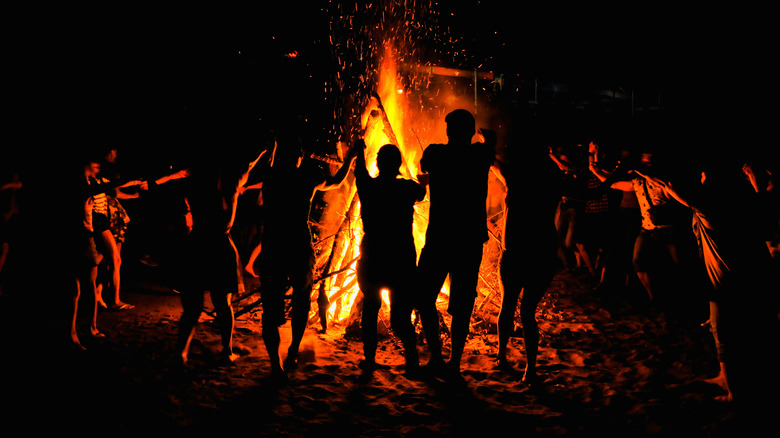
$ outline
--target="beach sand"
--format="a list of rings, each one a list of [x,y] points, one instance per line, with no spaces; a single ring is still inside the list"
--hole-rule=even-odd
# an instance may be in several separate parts
[[[362,342],[337,325],[322,334],[316,325],[308,327],[297,368],[289,372],[289,382],[283,386],[269,379],[270,368],[260,326],[261,306],[240,315],[236,323],[235,340],[239,361],[227,365],[219,362],[220,340],[215,322],[208,312],[202,314],[186,369],[177,369],[173,350],[181,307],[176,292],[145,281],[126,280],[122,299],[137,306],[133,310],[99,313],[98,325],[108,337],[93,340],[82,334],[87,351],[51,350],[27,360],[4,359],[20,368],[6,373],[9,405],[4,411],[7,431],[16,420],[27,433],[75,432],[78,436],[102,436],[189,433],[196,435],[240,433],[250,436],[475,436],[499,433],[515,436],[731,436],[776,429],[778,408],[774,382],[759,390],[759,402],[726,404],[714,401],[720,389],[701,380],[718,374],[712,335],[697,321],[672,320],[662,311],[635,299],[606,297],[593,291],[592,284],[573,274],[559,272],[537,311],[541,332],[539,360],[540,386],[530,387],[521,381],[524,359],[522,337],[511,338],[510,358],[515,364],[515,372],[495,367],[497,340],[495,326],[473,327],[462,363],[463,380],[455,383],[440,379],[408,380],[404,375],[400,342],[387,332],[381,337],[377,361],[390,367],[366,373],[357,366],[362,356]],[[289,340],[289,323],[283,327],[283,353]],[[425,345],[420,339],[421,363],[427,360]],[[257,297],[249,297],[235,304],[238,309]],[[87,333],[82,320],[80,332]]]

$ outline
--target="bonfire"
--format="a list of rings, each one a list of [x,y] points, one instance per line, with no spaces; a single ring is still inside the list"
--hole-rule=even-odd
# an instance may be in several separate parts
[[[447,143],[444,115],[456,108],[465,108],[475,114],[480,126],[479,83],[496,84],[493,73],[424,63],[415,56],[421,52],[410,32],[410,27],[419,26],[422,12],[398,7],[391,2],[382,9],[384,20],[382,27],[368,28],[362,40],[351,31],[357,26],[355,16],[342,13],[332,27],[331,45],[336,59],[362,59],[367,70],[356,76],[360,82],[356,96],[350,94],[340,110],[344,126],[341,131],[345,133],[335,147],[334,157],[315,157],[332,163],[334,170],[356,139],[363,138],[367,146],[366,161],[371,175],[376,176],[376,154],[380,147],[388,143],[397,145],[404,156],[400,177],[417,180],[420,173],[419,162],[426,147],[431,143]],[[312,223],[316,251],[315,282],[309,321],[312,326],[319,325],[321,331],[340,330],[346,333],[358,333],[362,298],[357,282],[356,269],[363,232],[360,216],[360,200],[356,193],[354,177],[351,173],[340,189],[323,193],[315,200],[324,208]],[[495,175],[490,174],[490,191],[487,203],[490,239],[484,250],[472,329],[483,332],[495,323],[502,295],[498,268],[502,247],[505,187]],[[428,196],[415,206],[413,229],[418,256],[425,242],[428,214]],[[436,302],[442,316],[443,334],[448,334],[449,316],[446,311],[449,297],[447,279]],[[389,333],[389,306],[387,293],[383,293],[385,303],[380,313],[380,332]],[[355,71],[355,65],[343,65],[334,82],[340,89],[351,88],[344,84],[348,79],[341,72]],[[340,36],[338,26],[349,26],[348,36]],[[341,49],[362,52],[348,56],[340,53]],[[419,318],[413,315],[419,331]],[[478,133],[473,140],[481,141]]]

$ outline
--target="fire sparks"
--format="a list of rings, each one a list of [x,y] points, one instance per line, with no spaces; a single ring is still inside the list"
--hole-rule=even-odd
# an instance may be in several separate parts
[[[347,149],[357,138],[362,137],[367,145],[366,160],[370,175],[377,176],[376,154],[383,144],[396,144],[402,153],[401,177],[416,180],[420,173],[419,162],[425,147],[432,143],[446,143],[446,130],[443,120],[446,113],[457,108],[467,108],[476,113],[477,80],[493,80],[493,74],[425,64],[425,51],[418,43],[424,33],[426,41],[441,40],[446,33],[437,32],[436,13],[429,4],[409,8],[390,2],[385,5],[356,5],[348,10],[339,5],[332,21],[329,41],[334,56],[341,68],[331,86],[342,96],[348,91],[354,93],[347,99],[354,104],[337,109],[337,119],[341,118],[345,126],[339,150]],[[360,243],[363,235],[359,201],[353,178],[349,178],[340,191],[328,195],[317,247],[319,257],[315,268],[318,280],[314,295],[318,295],[316,308],[310,311],[310,323],[320,322],[323,329],[332,324],[347,326],[359,320],[361,296],[356,277],[356,265],[360,255]],[[497,314],[500,302],[497,262],[500,255],[501,220],[503,211],[500,207],[491,213],[496,238],[486,247],[480,286],[483,290],[476,304],[482,311]],[[413,230],[418,256],[425,242],[428,214],[428,197],[415,207]],[[438,303],[440,309],[445,309],[448,302],[448,284],[446,282]],[[384,319],[389,309],[389,292],[383,291],[383,309],[381,315]],[[502,205],[502,200],[489,202],[490,206]],[[441,45],[433,43],[427,45],[434,50]],[[376,22],[378,11],[385,18]],[[504,193],[498,190],[496,196],[501,198]],[[362,17],[361,11],[371,18]]]

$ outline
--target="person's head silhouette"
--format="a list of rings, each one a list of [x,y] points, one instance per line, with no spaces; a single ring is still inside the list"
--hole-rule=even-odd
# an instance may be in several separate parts
[[[377,167],[379,171],[379,175],[390,177],[396,177],[400,172],[400,167],[402,163],[402,157],[399,148],[392,144],[386,144],[380,148],[377,154]]]
[[[470,142],[476,131],[476,124],[474,116],[468,111],[464,109],[456,109],[445,116],[445,121],[447,125],[447,136],[451,141],[462,142]]]

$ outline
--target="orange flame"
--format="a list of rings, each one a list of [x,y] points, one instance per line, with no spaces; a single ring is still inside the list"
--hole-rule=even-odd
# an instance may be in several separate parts
[[[378,173],[376,166],[376,154],[383,145],[391,143],[400,149],[403,159],[401,177],[416,180],[420,172],[419,163],[425,144],[446,142],[445,128],[443,121],[446,110],[464,106],[456,96],[437,90],[435,98],[442,105],[434,105],[435,109],[422,109],[417,101],[411,102],[410,96],[419,97],[413,93],[423,93],[419,88],[406,92],[391,43],[387,43],[384,48],[377,84],[377,95],[363,111],[361,117],[361,127],[366,145],[366,162],[370,174],[375,177]],[[352,314],[355,303],[360,298],[356,275],[356,266],[360,253],[360,244],[363,234],[360,216],[360,203],[352,180],[346,194],[347,199],[343,213],[336,215],[344,222],[337,238],[342,241],[334,246],[330,271],[340,273],[327,279],[328,285],[320,288],[320,293],[326,293],[328,298],[327,324],[346,322]],[[418,256],[424,244],[428,220],[428,197],[415,206],[413,230]],[[449,297],[449,282],[443,286],[437,305],[440,309],[446,307]],[[381,316],[386,317],[389,306],[386,290],[382,296],[385,303]],[[313,309],[310,315],[310,321],[316,320],[320,313]]]
[[[407,146],[406,132],[403,128],[408,126],[408,104],[396,66],[391,45],[387,44],[384,51],[377,87],[378,98],[372,98],[369,105],[364,109],[361,118],[361,127],[366,145],[365,155],[369,173],[374,177],[379,173],[376,164],[376,156],[379,149],[386,144],[395,144],[401,150],[403,158],[400,174],[405,178],[416,180],[419,173],[419,162],[423,148],[415,142],[412,147]],[[360,251],[360,243],[363,235],[359,199],[355,198],[353,208],[345,212],[345,222],[351,224],[340,238],[346,242],[333,248],[338,251],[333,257],[335,263],[331,266],[338,266],[351,261],[342,274],[332,280],[328,294],[329,306],[327,312],[328,322],[339,323],[349,318],[359,294],[355,270]],[[418,253],[424,242],[424,236],[427,225],[427,205],[417,205],[413,230]],[[355,196],[355,186],[349,188],[347,197],[351,199]],[[383,290],[383,300],[389,308],[388,292]]]

